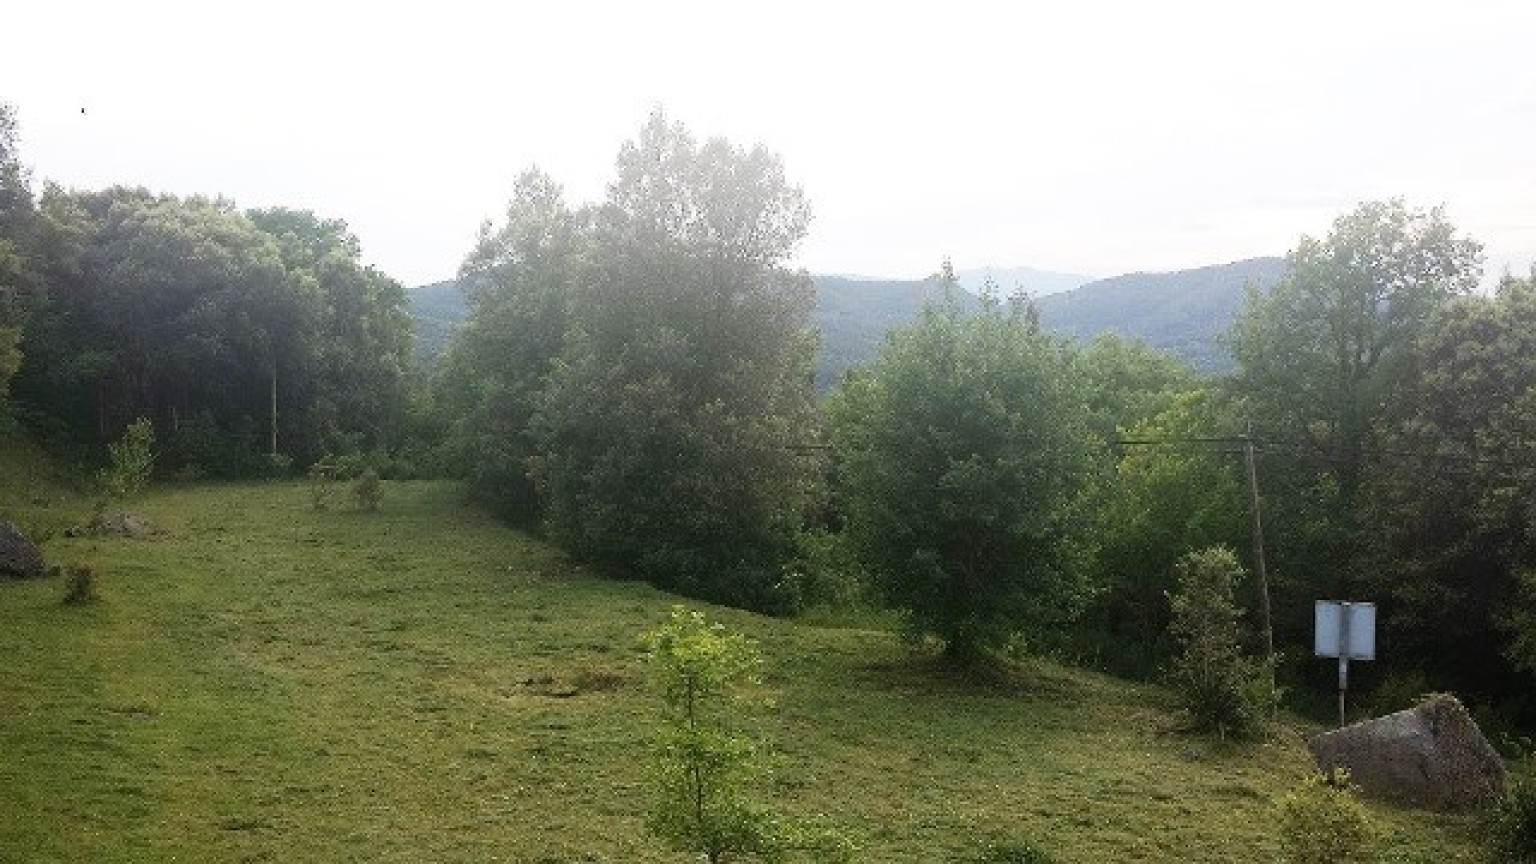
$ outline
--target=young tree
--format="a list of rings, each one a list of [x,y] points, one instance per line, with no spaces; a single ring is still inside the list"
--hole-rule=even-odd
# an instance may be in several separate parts
[[[966,315],[955,301],[927,307],[915,324],[892,333],[875,363],[845,382],[830,409],[849,539],[890,603],[904,613],[914,635],[933,634],[943,640],[949,658],[966,664],[1021,633],[1063,622],[1080,608],[1088,593],[1079,555],[1085,519],[1080,507],[1096,464],[1086,409],[1068,345],[1043,333],[1030,307],[988,299],[976,315]]]
[[[775,587],[816,476],[816,415],[812,389],[814,336],[810,316],[814,296],[809,277],[781,266],[804,234],[810,217],[801,192],[785,180],[779,158],[760,148],[745,151],[717,138],[699,145],[685,129],[658,112],[620,153],[617,177],[595,219],[593,246],[571,297],[570,329],[545,391],[536,424],[538,449],[534,464],[551,531],[570,548],[678,590],[760,608],[783,606]]]
[[[746,788],[760,768],[755,740],[743,727],[743,691],[757,684],[761,658],[753,644],[717,624],[711,626],[700,613],[677,606],[664,626],[646,635],[649,681],[661,699],[663,722],[654,765],[656,795],[651,818],[652,830],[679,850],[706,857],[712,863],[737,854],[764,852],[769,846],[766,817],[751,803]]]

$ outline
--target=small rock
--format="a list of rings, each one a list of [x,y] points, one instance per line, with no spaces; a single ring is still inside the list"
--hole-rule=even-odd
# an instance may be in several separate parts
[[[1458,700],[1443,694],[1410,709],[1320,735],[1309,746],[1320,770],[1327,773],[1338,767],[1348,770],[1354,783],[1368,796],[1431,809],[1468,809],[1485,807],[1503,797],[1508,779],[1502,760]]]
[[[46,575],[47,570],[43,557],[38,547],[22,534],[12,522],[0,520],[0,577],[19,579],[41,578]]]

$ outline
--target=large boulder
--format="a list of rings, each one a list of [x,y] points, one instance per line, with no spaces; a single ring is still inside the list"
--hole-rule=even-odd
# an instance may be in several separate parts
[[[46,573],[46,567],[41,553],[37,546],[27,539],[14,524],[8,521],[0,520],[0,578],[42,578]]]
[[[1417,707],[1320,735],[1309,745],[1319,769],[1326,773],[1344,767],[1365,795],[1404,804],[1435,809],[1466,809],[1486,807],[1504,796],[1507,780],[1504,763],[1459,701],[1445,694],[1428,699]]]

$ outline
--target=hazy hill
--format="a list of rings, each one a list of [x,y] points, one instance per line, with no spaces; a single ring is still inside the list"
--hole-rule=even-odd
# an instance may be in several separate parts
[[[1092,281],[1090,277],[1079,275],[1040,270],[1028,267],[985,267],[956,270],[956,280],[968,291],[979,294],[990,279],[1001,295],[1006,296],[1022,293],[1035,297],[1042,297],[1073,290]]]
[[[1243,304],[1245,285],[1272,286],[1284,271],[1284,259],[1270,257],[1167,273],[1138,273],[1090,282],[1069,290],[1047,294],[1046,285],[1059,285],[1078,277],[1019,268],[991,272],[1003,295],[1020,286],[1036,296],[1045,327],[1083,340],[1106,330],[1137,338],[1174,353],[1205,372],[1224,371],[1232,362],[1220,339]],[[847,369],[874,358],[888,329],[913,319],[926,301],[943,296],[938,279],[878,280],[822,275],[814,277],[819,298],[812,316],[822,338],[815,379],[819,390],[829,387]],[[411,314],[416,321],[418,362],[433,363],[465,316],[465,301],[452,280],[412,289],[409,293]],[[1010,285],[1005,274],[1032,274],[1055,277],[1032,284],[1023,276]],[[961,302],[974,306],[976,297],[962,291]],[[970,271],[979,287],[982,271]]]
[[[1108,330],[1140,339],[1178,355],[1197,368],[1208,372],[1229,370],[1232,360],[1221,338],[1245,303],[1245,286],[1251,283],[1268,289],[1286,272],[1284,258],[1262,257],[1222,265],[1165,273],[1137,273],[1092,282],[1072,291],[1038,300],[1044,326],[1083,340]]]
[[[414,348],[415,359],[419,367],[431,366],[440,357],[448,342],[464,320],[467,310],[465,300],[455,281],[447,280],[410,289],[407,293],[409,312],[414,322],[416,338]]]

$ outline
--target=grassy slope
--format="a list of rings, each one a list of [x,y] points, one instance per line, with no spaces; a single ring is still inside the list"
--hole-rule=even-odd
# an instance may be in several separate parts
[[[644,765],[652,704],[642,685],[635,635],[661,621],[673,598],[641,585],[592,579],[546,548],[461,506],[447,486],[388,484],[383,512],[309,511],[300,485],[156,490],[137,508],[167,529],[155,539],[50,540],[46,551],[59,562],[94,561],[101,572],[103,601],[86,609],[60,607],[58,581],[0,585],[0,861],[410,861],[635,862],[676,860],[644,835]],[[762,642],[777,703],[766,722],[781,757],[765,797],[792,814],[829,813],[860,837],[865,862],[949,861],[986,839],[1033,837],[1067,862],[1273,860],[1272,799],[1308,767],[1294,732],[1267,746],[1228,750],[1169,732],[1160,691],[1040,663],[1000,690],[938,681],[886,633],[815,628],[714,609],[711,614]],[[1462,851],[1468,829],[1455,820],[1382,810],[1393,841],[1446,861]]]

